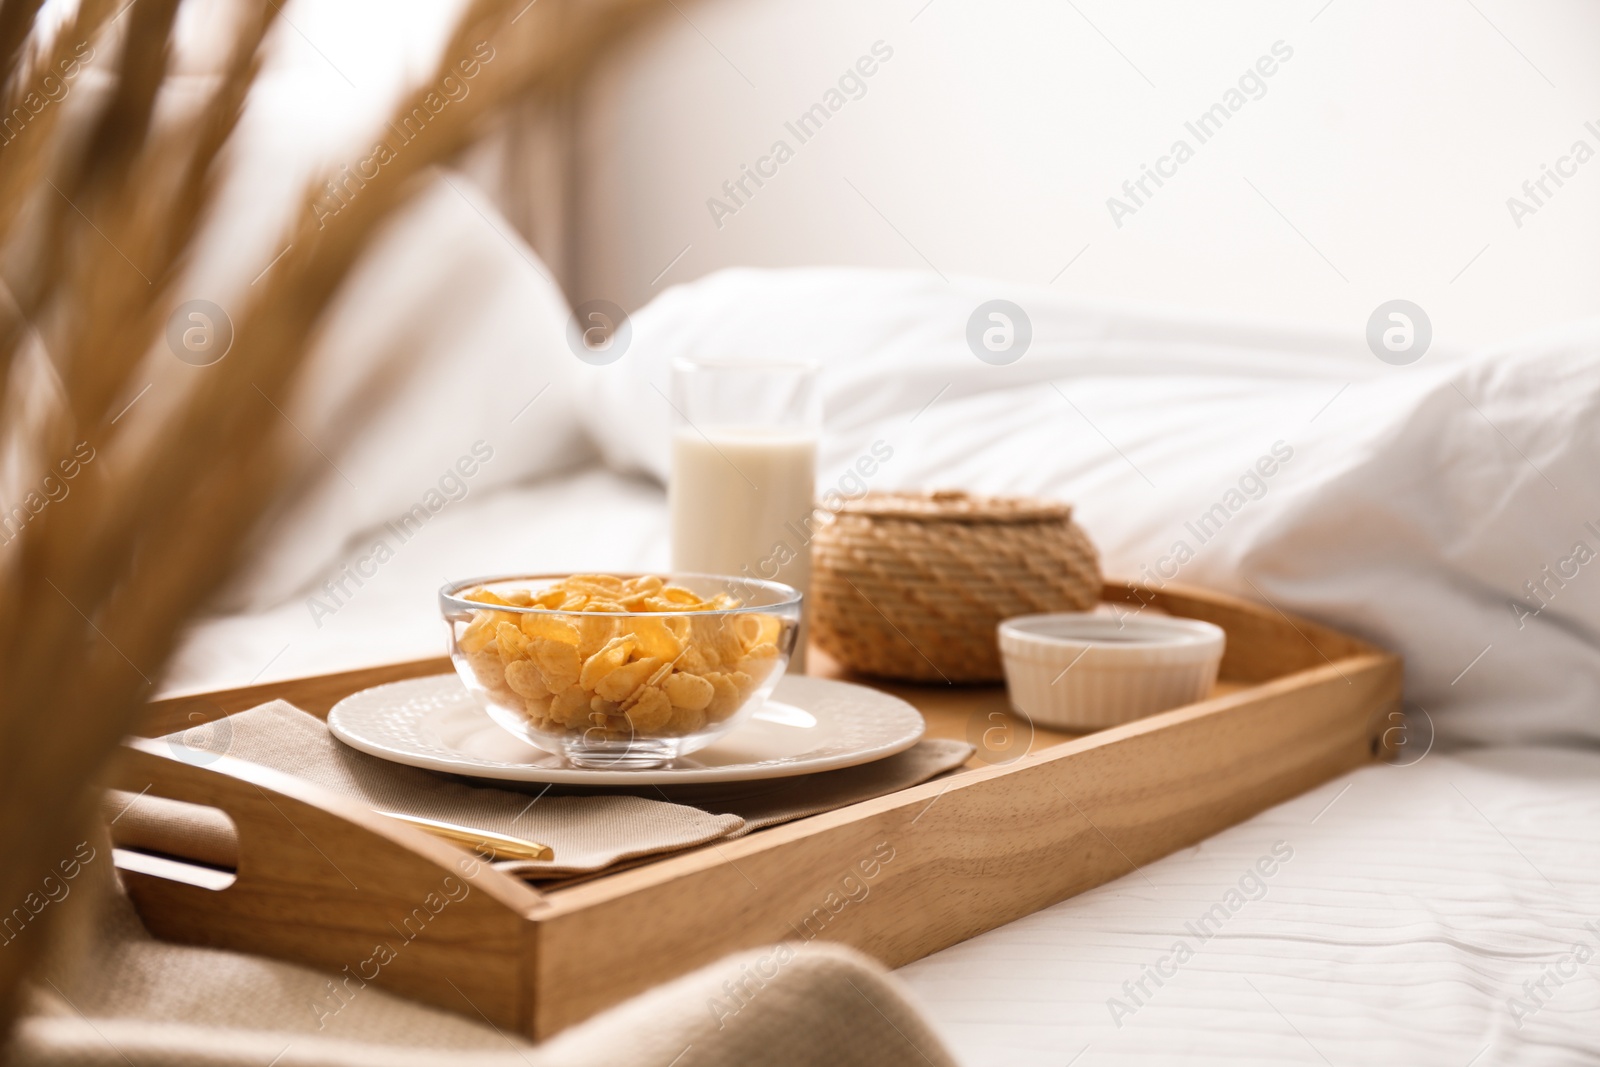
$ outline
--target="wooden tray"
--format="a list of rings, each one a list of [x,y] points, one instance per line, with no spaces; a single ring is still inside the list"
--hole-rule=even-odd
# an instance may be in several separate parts
[[[201,767],[181,761],[164,743],[131,739],[117,772],[117,787],[212,806],[230,815],[239,836],[239,862],[231,884],[215,870],[121,849],[116,857],[135,905],[151,930],[162,938],[242,950],[308,964],[334,974],[336,988],[354,990],[364,981],[540,1039],[729,952],[788,940],[820,938],[850,944],[892,967],[906,963],[1115,878],[1375,758],[1387,748],[1400,704],[1399,658],[1328,628],[1210,592],[1109,584],[1106,601],[1212,621],[1229,634],[1218,692],[1206,701],[1077,739],[1039,729],[1027,756],[986,766],[984,753],[954,776],[810,818],[610,872],[536,889],[476,862],[470,854],[287,775],[226,757]],[[143,732],[149,738],[280,697],[321,716],[341,697],[366,686],[450,669],[447,659],[431,660],[154,701]],[[1001,727],[1028,732],[1010,713],[1002,688],[892,686],[926,714],[932,735],[966,738]]]

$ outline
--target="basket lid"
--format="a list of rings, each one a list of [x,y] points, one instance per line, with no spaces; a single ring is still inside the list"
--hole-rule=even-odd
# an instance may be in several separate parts
[[[1064,522],[1071,518],[1072,506],[1064,502],[1028,497],[972,495],[963,490],[937,490],[926,492],[872,492],[854,500],[845,501],[838,509],[838,513],[877,518],[978,523]]]

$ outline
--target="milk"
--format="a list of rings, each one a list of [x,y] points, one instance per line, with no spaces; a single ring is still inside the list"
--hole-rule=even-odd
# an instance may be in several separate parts
[[[685,425],[674,436],[670,485],[672,565],[673,570],[774,580],[808,592],[810,577],[810,528],[815,501],[816,435],[801,429],[721,426],[701,431]],[[803,671],[807,629],[803,623],[790,670]]]

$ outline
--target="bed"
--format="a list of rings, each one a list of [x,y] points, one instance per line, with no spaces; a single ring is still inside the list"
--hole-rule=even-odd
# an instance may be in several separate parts
[[[642,262],[676,250],[627,244],[623,214],[583,206],[593,260],[573,261],[569,233],[524,244],[535,209],[508,204],[480,163],[440,177],[352,292],[325,339],[329,359],[304,403],[307,443],[330,434],[361,359],[375,360],[404,335],[417,291],[449,273],[453,318],[433,325],[406,386],[368,412],[368,434],[335,450],[303,449],[308,475],[298,499],[258,536],[242,578],[191,631],[163,684],[169,691],[212,688],[438,653],[433,594],[449,578],[521,569],[653,569],[667,564],[663,455],[670,416],[654,393],[672,357],[690,351],[821,358],[827,413],[819,487],[837,487],[856,454],[882,440],[895,452],[871,488],[950,486],[1071,499],[1114,575],[1212,586],[1354,631],[1407,656],[1409,729],[1400,764],[1368,767],[1103,887],[910,965],[899,973],[966,1064],[1237,1062],[1575,1063],[1600,1059],[1600,884],[1592,864],[1600,835],[1600,605],[1587,564],[1600,546],[1600,509],[1585,490],[1600,443],[1600,325],[1586,322],[1397,370],[1374,361],[1356,330],[1287,326],[1242,314],[1202,315],[921,270],[721,270],[685,286],[644,284]],[[631,296],[633,346],[614,367],[585,366],[565,343],[569,292],[606,287],[605,273]],[[970,309],[998,296],[1028,309],[1035,337],[1028,357],[1007,368],[982,365],[964,345]],[[618,161],[590,144],[585,158],[605,171],[588,195],[614,203]],[[1230,891],[1249,902],[1215,929],[1205,916]],[[450,473],[481,442],[494,453],[472,478]],[[615,98],[642,90],[615,77],[601,86]],[[384,308],[387,333],[362,325]]]
[[[900,972],[958,1057],[970,1064],[1141,1063],[1171,1062],[1180,1052],[1195,1062],[1396,1062],[1441,1064],[1585,1062],[1595,1042],[1600,987],[1578,953],[1600,953],[1600,890],[1591,868],[1600,840],[1600,755],[1591,750],[1503,746],[1453,752],[1425,751],[1431,738],[1415,728],[1399,765],[1366,768],[1122,879],[906,967]],[[590,468],[472,501],[440,517],[318,630],[302,599],[271,611],[211,619],[190,638],[171,684],[197,688],[437,653],[440,639],[431,596],[442,575],[520,567],[532,542],[549,567],[654,567],[665,564],[665,502],[660,488],[636,478]],[[1257,898],[1204,941],[1189,930],[1275,846],[1293,849]],[[1171,946],[1181,938],[1194,947],[1193,960],[1175,967]],[[594,516],[627,535],[596,542]],[[1176,976],[1135,986],[1159,964]]]
[[[1168,1062],[1180,1053],[1226,1063],[1253,1056],[1278,1062],[1570,1062],[1595,1041],[1597,986],[1580,959],[1600,950],[1600,894],[1588,869],[1600,804],[1600,754],[1594,751],[1594,675],[1581,587],[1518,631],[1510,582],[1493,596],[1466,526],[1442,522],[1437,543],[1415,529],[1450,503],[1454,477],[1466,513],[1485,466],[1506,485],[1576,478],[1596,390],[1573,389],[1563,414],[1538,411],[1545,438],[1515,420],[1516,382],[1474,386],[1483,368],[1467,361],[1405,391],[1382,419],[1378,397],[1395,397],[1394,381],[1346,382],[1361,366],[1338,362],[1339,339],[1178,322],[1059,303],[1039,333],[1059,343],[1031,378],[940,386],[970,358],[925,325],[912,346],[927,384],[886,356],[902,398],[885,401],[885,381],[871,386],[862,352],[838,351],[843,402],[824,450],[824,479],[880,433],[895,443],[883,486],[940,482],[1067,494],[1100,542],[1112,574],[1159,567],[1167,539],[1278,440],[1245,414],[1283,412],[1325,436],[1294,436],[1296,454],[1180,574],[1373,634],[1410,654],[1411,725],[1400,766],[1372,766],[1099,889],[902,969],[902,975],[965,1062]],[[259,606],[209,618],[190,635],[167,685],[197,689],[438,653],[433,593],[447,577],[520,568],[658,568],[666,563],[666,513],[650,411],[633,396],[681,337],[712,345],[744,306],[761,331],[820,297],[877,286],[861,306],[910,306],[897,330],[931,321],[920,280],[899,275],[736,272],[688,287],[635,317],[639,376],[588,376],[568,382],[570,412],[639,410],[629,428],[586,443],[573,427],[573,464],[452,499],[401,544],[391,523],[353,533],[288,593],[255,592]],[[1188,931],[1273,849],[1292,852],[1241,913],[1203,939]],[[1047,464],[1006,460],[1010,448],[1035,451],[1054,434],[1075,444],[1043,483],[1014,483],[1018,470],[1043,479]],[[1439,441],[1448,453],[1410,454],[1402,494],[1380,480],[1397,461],[1396,433]],[[1579,341],[1526,348],[1523,378],[1542,379]],[[1540,534],[1555,518],[1525,513],[1522,552],[1566,552]],[[1472,658],[1476,632],[1490,642],[1523,638],[1517,656]],[[435,486],[437,463],[416,473],[413,497]],[[1003,435],[973,411],[1010,410]],[[394,542],[392,558],[365,567],[379,538]],[[1485,411],[1532,455],[1504,448]],[[1440,415],[1440,395],[1483,389]],[[884,331],[846,331],[885,353]],[[1309,539],[1323,546],[1310,561],[1292,550]],[[1366,556],[1338,543],[1361,530]],[[1193,960],[1173,963],[1175,942],[1189,943]],[[1300,360],[1292,374],[1266,350]],[[1138,432],[1165,396],[1164,417]],[[553,405],[543,432],[562,430]],[[1346,420],[1325,404],[1353,402]],[[1561,679],[1540,693],[1539,672]]]

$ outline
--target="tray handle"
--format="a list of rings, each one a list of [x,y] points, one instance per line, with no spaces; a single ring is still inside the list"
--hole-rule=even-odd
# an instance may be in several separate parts
[[[308,1016],[324,1022],[368,983],[529,1034],[532,1029],[532,915],[545,901],[535,889],[490,867],[469,852],[378,814],[351,800],[284,773],[223,755],[197,766],[155,741],[130,738],[118,756],[111,787],[217,808],[232,818],[239,842],[235,879],[220,889],[156,873],[166,866],[123,853],[118,865],[124,884],[146,926],[160,938],[265,955],[326,969],[332,975],[323,998],[307,1003]]]

